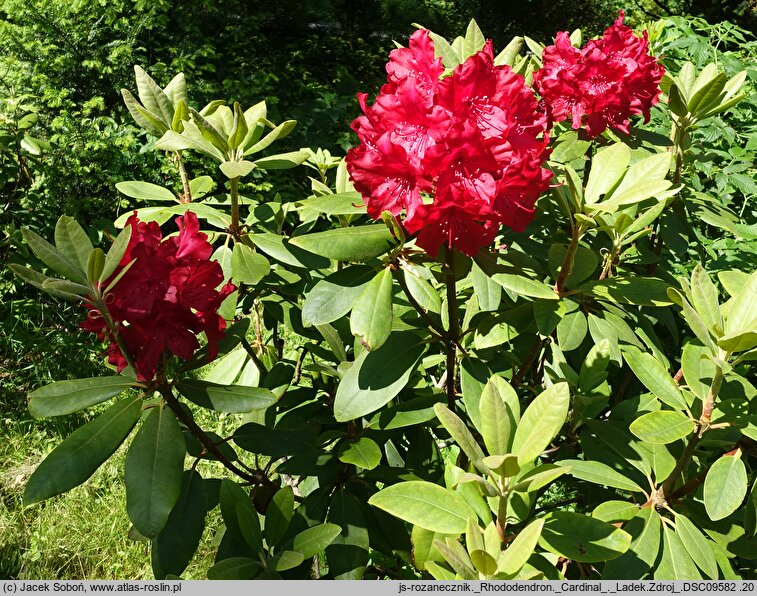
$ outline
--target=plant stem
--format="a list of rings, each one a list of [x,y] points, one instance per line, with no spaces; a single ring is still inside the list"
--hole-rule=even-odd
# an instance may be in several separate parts
[[[678,460],[674,469],[663,483],[660,492],[662,498],[671,493],[679,476],[688,466],[693,456],[696,447],[704,434],[710,427],[711,417],[715,402],[723,382],[723,374],[721,366],[717,366],[711,384],[708,394],[703,404],[702,413],[693,433],[690,435],[689,440],[684,451]]]
[[[240,221],[239,198],[238,190],[239,186],[239,178],[235,177],[230,180],[231,213],[231,218],[230,231],[236,240],[238,240],[240,235]]]
[[[511,380],[510,384],[513,388],[517,388],[523,380],[528,371],[531,367],[539,352],[539,351],[543,344],[541,337],[537,333],[529,353],[521,366]]]
[[[180,201],[183,204],[190,203],[192,200],[188,177],[185,165],[180,151],[178,149],[175,153],[176,160],[183,187],[183,195]]]
[[[237,466],[227,458],[219,448],[197,424],[191,416],[180,405],[169,386],[165,385],[158,389],[166,403],[176,416],[198,440],[208,452],[212,454],[224,467],[246,481],[255,484],[262,484],[271,485],[277,488],[275,484],[268,479],[262,472],[258,471],[249,472]]]
[[[565,283],[573,268],[576,253],[580,239],[584,231],[583,225],[579,225],[573,226],[572,231],[571,241],[566,252],[559,274],[554,286],[554,291],[562,296],[564,289]]]
[[[456,397],[455,386],[456,371],[455,370],[457,353],[456,348],[460,333],[455,277],[454,257],[454,253],[452,249],[446,249],[445,259],[446,271],[446,291],[448,315],[448,331],[446,345],[446,362],[447,378],[446,387],[448,407],[451,411],[455,412],[455,401]]]

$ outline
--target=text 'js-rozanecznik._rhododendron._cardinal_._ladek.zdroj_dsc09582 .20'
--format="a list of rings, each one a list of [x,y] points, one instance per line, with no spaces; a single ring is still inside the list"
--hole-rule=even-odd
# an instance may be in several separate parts
[[[582,50],[572,46],[567,32],[558,33],[555,44],[544,49],[543,68],[534,75],[534,83],[543,98],[540,102],[524,78],[505,65],[495,65],[491,40],[446,76],[441,57],[435,56],[433,40],[427,30],[420,29],[411,36],[409,46],[391,51],[387,65],[388,77],[373,105],[368,105],[367,94],[357,95],[364,113],[351,124],[362,143],[348,152],[347,165],[356,188],[364,197],[369,215],[378,220],[384,210],[396,216],[405,211],[404,226],[409,233],[417,235],[416,244],[435,257],[443,244],[471,256],[493,241],[501,224],[522,232],[534,216],[536,200],[549,186],[552,173],[543,167],[549,155],[549,128],[572,115],[573,128],[585,128],[588,136],[596,136],[609,127],[628,133],[628,116],[643,113],[647,118],[660,93],[659,86],[664,70],[648,52],[648,40],[622,24],[623,12],[600,39],[590,41]]]

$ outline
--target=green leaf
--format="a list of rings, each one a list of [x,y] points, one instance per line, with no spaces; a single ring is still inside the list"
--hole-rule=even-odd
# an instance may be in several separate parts
[[[68,258],[73,263],[77,263],[83,271],[87,271],[89,256],[93,249],[93,245],[88,236],[81,226],[71,217],[63,215],[57,221],[54,233],[56,248]]]
[[[494,65],[497,66],[505,65],[513,67],[515,61],[519,54],[524,44],[524,38],[516,35],[508,44],[494,59]]]
[[[347,361],[346,351],[341,337],[336,329],[332,325],[325,323],[320,325],[316,325],[316,328],[326,341],[337,361],[341,363]]]
[[[127,398],[116,403],[98,417],[77,429],[53,450],[35,470],[26,485],[23,498],[24,505],[28,505],[67,491],[83,483],[113,454],[129,434],[140,417],[142,399],[134,398]]]
[[[242,385],[218,384],[200,380],[179,381],[177,388],[180,394],[194,403],[205,408],[227,413],[246,413],[259,410],[264,410],[277,402],[277,398],[270,390],[260,387],[254,387]]]
[[[565,301],[553,301],[535,300],[533,303],[533,310],[538,332],[544,336],[549,336],[555,330],[566,314],[566,308]]]
[[[630,161],[631,155],[629,147],[622,143],[616,143],[597,151],[592,160],[592,165],[584,196],[587,204],[593,204],[598,202],[602,196],[612,189],[621,179],[627,168]]]
[[[161,405],[152,409],[137,433],[127,453],[125,465],[125,478],[128,515],[136,529],[143,535],[149,538],[155,538],[165,526],[169,516],[181,493],[183,466],[186,450],[184,438],[175,416],[171,410]]]
[[[701,264],[697,264],[692,273],[691,280],[691,295],[692,305],[707,326],[711,332],[716,326],[723,330],[723,321],[719,305],[717,289],[711,280],[708,274]]]
[[[217,562],[207,571],[208,579],[213,580],[247,580],[252,579],[259,575],[263,572],[264,568],[262,563],[253,559],[245,557],[233,557]]]
[[[522,465],[535,459],[543,452],[559,432],[567,416],[570,400],[569,383],[562,382],[551,386],[534,399],[525,411],[516,429],[513,441],[512,452],[518,456],[519,463]]]
[[[308,153],[304,151],[294,151],[286,153],[273,155],[258,159],[253,163],[258,169],[267,170],[272,170],[289,169],[297,166],[303,163],[308,158]]]
[[[219,168],[224,175],[229,179],[240,178],[247,176],[255,168],[257,164],[246,160],[240,161],[223,161],[219,166]]]
[[[477,298],[479,307],[481,311],[497,311],[501,301],[502,287],[491,279],[487,273],[481,268],[474,259],[471,269],[471,279],[474,291]]]
[[[548,551],[575,561],[592,563],[610,560],[618,557],[627,551],[630,546],[632,538],[630,534],[612,525],[597,519],[577,513],[562,511],[548,513],[544,519],[544,526],[538,543]]]
[[[370,558],[369,553],[370,540],[365,517],[363,510],[364,502],[360,502],[355,496],[349,493],[344,489],[340,489],[332,496],[327,522],[337,524],[341,530],[326,549],[326,556],[330,572],[334,579],[361,579]]]
[[[142,107],[132,93],[126,89],[121,89],[121,94],[127,109],[137,124],[142,128],[153,135],[159,137],[168,130],[166,123],[162,122],[159,116]]]
[[[680,390],[666,368],[651,354],[643,352],[631,345],[624,345],[623,349],[624,359],[640,382],[661,401],[672,408],[682,410],[686,409],[686,403]]]
[[[111,376],[61,381],[55,382],[40,388],[30,393],[29,410],[33,417],[45,417],[69,414],[102,402],[115,396],[135,385],[135,380],[120,376]]]
[[[181,494],[170,514],[164,528],[152,542],[151,552],[153,572],[156,579],[165,579],[167,575],[181,575],[191,560],[199,545],[205,526],[205,518],[207,511],[206,496],[202,477],[195,470],[186,470],[183,475]]]
[[[558,294],[553,291],[553,289],[541,282],[537,281],[518,275],[506,273],[496,273],[490,278],[495,282],[514,293],[519,295],[548,300],[559,300]]]
[[[221,482],[219,497],[221,514],[228,533],[232,535],[237,542],[245,544],[257,555],[264,553],[259,517],[248,495],[243,488],[235,482],[224,478]]]
[[[731,336],[748,332],[753,332],[757,331],[757,271],[751,273],[739,292],[733,299],[725,325],[725,336]]]
[[[558,344],[563,352],[571,351],[579,347],[583,341],[588,330],[588,325],[586,316],[582,311],[578,310],[565,315],[557,326],[557,332]]]
[[[117,236],[107,253],[101,274],[99,280],[102,283],[109,279],[119,265],[125,253],[131,238],[132,226],[127,226]]]
[[[392,291],[393,281],[390,269],[386,268],[376,275],[364,288],[353,307],[350,322],[351,331],[359,340],[366,350],[372,351],[382,346],[389,336],[392,324]]]
[[[480,51],[483,47],[486,40],[475,20],[472,18],[468,25],[464,39],[464,50],[466,59]]]
[[[292,267],[307,269],[321,269],[329,266],[329,260],[310,252],[301,249],[293,245],[286,239],[276,234],[270,233],[257,233],[248,235],[257,248],[271,257],[282,263]]]
[[[601,385],[607,378],[607,369],[611,356],[610,341],[604,338],[592,347],[581,366],[578,383],[581,391],[588,394]]]
[[[558,462],[561,466],[567,466],[571,469],[567,472],[575,478],[601,485],[619,489],[625,491],[643,493],[643,489],[632,480],[602,462],[573,459],[565,459]]]
[[[656,561],[660,550],[661,534],[661,519],[654,507],[647,507],[640,510],[625,524],[624,528],[633,538],[628,551],[619,557],[606,563],[602,575],[602,579],[609,579],[632,580],[641,578],[652,568]]]
[[[678,297],[676,301],[682,308],[682,314],[686,322],[693,332],[696,337],[714,353],[715,347],[711,334],[703,320],[690,304],[684,294],[675,289],[671,288],[670,295]]]
[[[265,521],[264,536],[269,549],[277,545],[286,532],[292,518],[294,510],[294,493],[291,486],[286,485],[276,492],[268,505],[265,515]]]
[[[488,381],[482,392],[480,401],[481,423],[481,432],[486,446],[490,454],[505,454],[510,453],[510,447],[514,432],[520,417],[519,399],[515,391],[506,380],[494,374]]]
[[[712,556],[712,550],[707,539],[704,535],[688,518],[679,513],[675,518],[676,533],[680,539],[684,547],[698,567],[704,572],[706,576],[712,579],[718,579],[718,570],[716,561]]]
[[[270,271],[270,263],[264,256],[256,252],[248,246],[238,242],[234,245],[231,259],[232,273],[234,280],[240,283],[254,285],[261,281]]]
[[[366,437],[361,437],[355,441],[351,441],[345,444],[340,452],[339,459],[342,463],[351,464],[363,469],[371,470],[377,467],[380,462],[382,455],[381,450],[377,444],[373,440]]]
[[[385,343],[376,350],[363,352],[347,371],[337,389],[334,404],[334,413],[336,420],[341,422],[355,419],[375,411],[392,399],[405,387],[420,361],[426,347],[422,339],[410,332],[396,332],[391,334]]]
[[[369,500],[369,504],[385,511],[405,521],[434,532],[449,534],[459,534],[465,532],[469,516],[475,516],[474,512],[459,493],[425,481],[404,481],[390,486],[373,495]]]
[[[594,251],[586,247],[579,244],[576,248],[573,265],[565,284],[568,288],[572,288],[592,275],[595,271],[599,262],[597,257]],[[556,279],[563,264],[569,246],[565,244],[554,243],[550,248],[548,255],[548,263],[554,279]]]
[[[635,516],[640,510],[639,505],[626,501],[611,500],[602,502],[593,509],[591,516],[609,523],[622,522],[626,522]]]
[[[746,495],[748,479],[745,466],[740,456],[723,456],[718,459],[707,472],[704,484],[704,502],[707,513],[711,520],[715,521],[726,518],[739,508]]]
[[[404,269],[402,273],[405,282],[411,295],[426,312],[433,312],[439,314],[441,311],[441,299],[438,292],[429,282],[415,274],[408,269]]]
[[[340,534],[341,530],[340,526],[330,523],[325,523],[307,529],[296,535],[293,539],[291,548],[296,551],[301,553],[305,558],[310,558],[317,555],[330,545],[336,536]]]
[[[288,551],[284,550],[277,553],[268,560],[268,567],[273,569],[276,571],[285,571],[297,567],[305,560],[301,553],[293,551]]]
[[[510,575],[515,575],[526,563],[533,553],[541,534],[545,521],[543,518],[534,520],[523,529],[518,534],[506,550],[500,555],[498,563],[498,570]]]
[[[484,457],[484,453],[462,419],[449,409],[446,404],[438,403],[434,405],[434,411],[438,419],[460,448],[467,456],[475,466],[486,473],[486,468],[482,466],[481,461]]]
[[[98,280],[104,268],[105,262],[105,254],[102,249],[96,248],[91,251],[88,259],[87,268],[87,277],[90,284],[95,284]]]
[[[675,411],[661,410],[645,414],[633,421],[629,426],[629,430],[640,439],[645,442],[656,444],[667,444],[672,443],[687,436],[693,432],[695,427],[695,422],[683,413]]]
[[[23,228],[22,232],[24,239],[36,256],[49,267],[58,273],[71,280],[76,282],[83,283],[87,282],[85,270],[86,265],[80,266],[77,261],[73,261],[51,244],[34,232],[27,228]]]
[[[580,291],[602,300],[624,304],[630,304],[642,306],[666,306],[672,303],[667,294],[668,284],[662,280],[649,277],[633,277],[617,276],[603,280],[590,282],[580,286]]]
[[[168,97],[142,67],[135,65],[134,67],[139,98],[147,110],[160,117],[162,122],[169,123],[173,120],[173,107]]]
[[[321,280],[306,294],[302,310],[302,316],[303,322],[313,325],[319,325],[332,322],[342,317],[351,310],[361,293],[375,274],[375,270],[369,267],[361,266],[350,266],[334,273]]]
[[[278,139],[283,138],[290,134],[296,125],[296,120],[286,120],[272,129],[268,134],[253,145],[247,146],[252,139],[252,135],[254,131],[254,127],[250,127],[250,131],[242,144],[245,156],[251,154],[258,153],[269,146]],[[302,161],[306,160],[308,154],[301,151],[292,153],[304,153],[305,155]],[[301,161],[297,163],[303,163]]]
[[[356,191],[342,192],[344,193],[331,194],[309,198],[298,202],[299,208],[311,209],[327,215],[352,215],[366,213],[366,208],[362,196]]]
[[[654,580],[693,580],[702,579],[696,566],[686,550],[678,535],[664,523],[663,525],[662,556],[657,566],[654,571]]]
[[[388,228],[382,224],[354,227],[340,228],[321,232],[294,237],[290,239],[290,244],[316,254],[341,261],[363,261],[382,255],[394,246],[396,242]]]
[[[129,197],[141,200],[151,200],[160,201],[177,202],[177,198],[175,194],[167,188],[147,182],[141,181],[122,181],[115,185],[118,191]]]

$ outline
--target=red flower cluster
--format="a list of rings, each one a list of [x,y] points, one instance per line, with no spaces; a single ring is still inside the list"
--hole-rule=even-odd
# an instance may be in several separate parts
[[[456,68],[451,75],[440,79],[444,71],[440,58],[434,56],[434,45],[427,30],[419,30],[411,36],[409,47],[392,51],[387,66],[388,79],[373,105],[367,106],[367,94],[357,95],[364,113],[351,124],[362,144],[347,153],[347,166],[356,188],[364,197],[369,215],[378,220],[384,210],[397,215],[405,209],[405,227],[410,233],[417,234],[417,244],[434,257],[442,244],[471,255],[493,241],[501,223],[521,232],[533,217],[535,201],[548,186],[551,173],[541,167],[548,156],[545,114],[540,113],[536,98],[523,79],[506,66],[495,66],[491,42]]]
[[[135,360],[139,381],[150,381],[154,376],[160,359],[166,349],[184,359],[190,359],[199,345],[196,334],[202,332],[206,333],[210,360],[217,356],[217,340],[223,336],[226,324],[217,312],[224,299],[237,288],[229,282],[219,290],[215,289],[224,281],[220,263],[209,260],[212,250],[206,234],[200,232],[197,216],[189,210],[184,216],[175,219],[180,231],[178,235],[163,239],[159,225],[155,222],[140,222],[135,214],[127,220],[132,232],[128,246],[119,265],[108,283],[134,260],[133,264],[107,295],[106,306],[126,347]],[[118,367],[119,372],[127,366],[127,362],[109,331],[102,315],[90,305],[90,312],[80,327],[96,333],[101,340],[111,339],[108,350],[109,362]]]
[[[607,29],[601,38],[589,41],[581,50],[572,46],[567,32],[557,33],[555,44],[545,48],[542,55],[543,67],[534,74],[534,87],[543,96],[553,122],[559,122],[571,117],[573,129],[584,127],[591,138],[599,135],[608,127],[629,134],[629,115],[644,114],[645,122],[649,120],[651,107],[657,103],[660,92],[659,85],[665,70],[650,53],[647,32],[640,37],[622,23],[624,16],[622,9],[614,25]]]

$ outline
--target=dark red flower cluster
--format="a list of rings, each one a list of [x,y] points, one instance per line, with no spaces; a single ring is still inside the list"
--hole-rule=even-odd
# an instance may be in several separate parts
[[[572,45],[567,31],[558,33],[554,44],[545,48],[542,55],[543,67],[534,74],[534,86],[544,99],[552,120],[557,123],[571,117],[574,130],[585,126],[590,137],[600,135],[607,127],[629,134],[629,115],[644,114],[645,122],[649,120],[651,107],[657,103],[660,92],[659,85],[665,70],[650,53],[647,32],[641,38],[623,24],[624,12],[620,11],[619,18],[599,39],[591,40],[580,50]]]
[[[135,363],[139,381],[149,381],[154,377],[161,357],[166,350],[184,359],[190,359],[199,345],[196,334],[206,332],[210,360],[217,356],[217,342],[223,335],[226,325],[224,319],[216,313],[224,299],[237,288],[229,282],[219,290],[215,290],[223,281],[223,273],[219,263],[210,259],[212,248],[205,234],[199,231],[199,221],[193,212],[187,211],[183,217],[176,218],[180,233],[164,240],[159,226],[156,222],[140,222],[135,213],[127,220],[132,232],[128,246],[118,267],[105,286],[130,263],[135,261],[106,297],[106,307]],[[102,315],[90,305],[90,312],[81,327],[111,341],[108,351],[109,362],[118,367],[119,372],[127,366],[127,362],[109,331]]]
[[[495,66],[491,42],[456,68],[451,75],[440,79],[444,71],[441,59],[435,56],[433,42],[427,29],[413,33],[408,47],[392,51],[386,68],[388,78],[374,104],[369,107],[366,94],[357,95],[363,112],[351,125],[362,143],[347,154],[347,166],[356,189],[363,195],[370,216],[378,220],[384,210],[398,215],[405,210],[404,226],[412,234],[417,234],[417,244],[434,257],[442,244],[471,255],[493,241],[501,223],[521,232],[533,217],[535,201],[548,186],[551,173],[542,167],[548,155],[545,115],[540,112],[534,93],[526,85],[524,79],[506,66]]]

